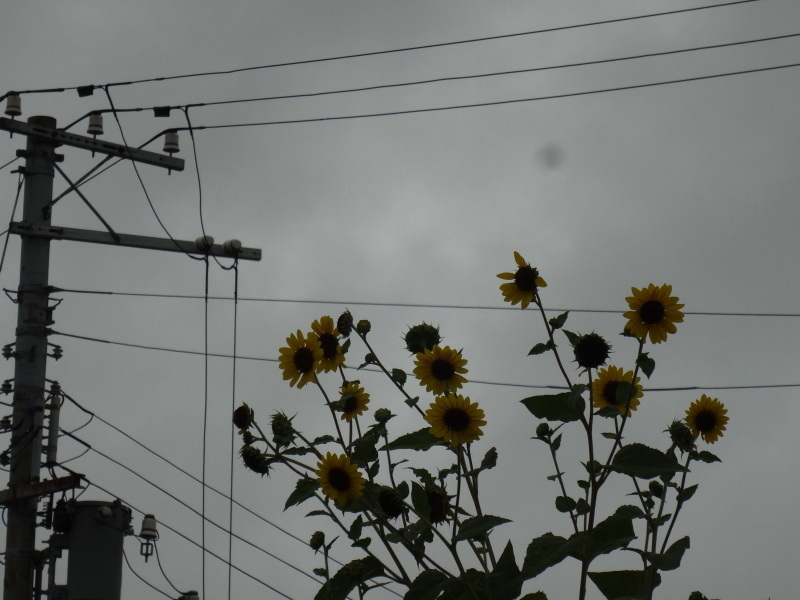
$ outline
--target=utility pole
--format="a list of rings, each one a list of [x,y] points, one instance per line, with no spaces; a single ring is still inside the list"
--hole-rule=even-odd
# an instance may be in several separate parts
[[[25,178],[23,221],[10,224],[9,232],[21,235],[20,277],[17,300],[18,314],[15,343],[12,354],[15,361],[12,427],[9,455],[10,471],[8,490],[0,491],[0,504],[7,505],[7,524],[3,600],[34,600],[35,573],[37,560],[36,541],[37,511],[40,495],[79,486],[80,476],[40,481],[49,327],[52,323],[53,308],[49,307],[49,269],[51,240],[70,240],[253,260],[260,260],[261,250],[242,247],[236,239],[220,245],[205,237],[194,242],[153,238],[117,233],[107,225],[108,232],[58,227],[51,224],[53,182],[56,166],[63,158],[55,153],[56,146],[67,145],[178,171],[183,170],[184,161],[170,156],[128,147],[58,130],[54,117],[34,116],[25,123],[0,117],[0,129],[27,136],[26,149],[17,153],[25,159],[23,171]],[[74,185],[70,188],[80,193]]]

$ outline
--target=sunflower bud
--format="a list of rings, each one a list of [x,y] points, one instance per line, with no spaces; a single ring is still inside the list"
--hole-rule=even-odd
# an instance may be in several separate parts
[[[356,329],[357,333],[363,336],[369,333],[371,329],[371,325],[370,321],[366,320],[361,320],[356,324]]]
[[[240,430],[246,430],[253,424],[254,412],[245,402],[243,404],[234,410],[232,422]]]
[[[240,451],[243,462],[246,467],[256,473],[263,475],[268,474],[270,467],[270,461],[257,449],[251,446],[244,446]]]
[[[440,343],[443,340],[439,334],[439,328],[422,322],[423,323],[409,328],[404,337],[406,347],[410,353],[416,354],[432,348]]]
[[[374,415],[375,421],[381,424],[384,424],[394,416],[389,409],[385,408],[380,408],[375,411]]]
[[[551,433],[551,430],[547,422],[542,422],[537,426],[536,433],[536,437],[542,440],[547,441]]]
[[[252,444],[256,440],[252,433],[248,430],[241,431],[243,445],[248,446]]]
[[[383,487],[378,495],[378,503],[381,509],[389,519],[395,519],[401,515],[405,509],[402,498],[400,496],[395,490],[389,487]]]
[[[611,351],[611,347],[605,339],[596,333],[589,333],[591,334],[581,335],[573,346],[575,360],[582,369],[593,369],[605,364]]]
[[[661,499],[663,497],[664,491],[664,487],[659,481],[653,480],[649,483],[649,490],[653,497]]]
[[[292,419],[288,417],[283,413],[278,413],[272,414],[271,421],[271,425],[273,436],[273,441],[277,447],[287,446],[293,443],[295,436],[295,431],[291,423]]]
[[[337,325],[336,327],[341,335],[346,338],[348,338],[353,328],[353,319],[352,315],[349,310],[345,310],[340,316],[337,321]]]
[[[449,498],[445,490],[437,486],[430,486],[425,489],[426,495],[430,509],[430,518],[432,524],[446,521],[449,510]]]
[[[325,540],[325,536],[324,532],[320,531],[316,531],[311,537],[309,542],[309,546],[316,551],[317,551],[323,547]]]
[[[670,435],[673,444],[682,452],[688,452],[691,450],[694,443],[694,438],[690,429],[683,421],[675,420],[669,427],[667,431]]]
[[[364,364],[378,364],[378,362],[377,358],[375,354],[370,352],[366,354],[364,360]]]

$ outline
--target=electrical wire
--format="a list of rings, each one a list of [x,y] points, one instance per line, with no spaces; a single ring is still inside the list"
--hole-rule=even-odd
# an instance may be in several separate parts
[[[167,575],[164,569],[160,560],[160,555],[158,549],[158,544],[153,540],[153,545],[154,551],[156,558],[157,563],[162,574],[167,582],[177,594],[183,595],[183,591],[182,591],[175,586]]]
[[[749,385],[715,386],[706,385],[696,386],[681,386],[658,388],[644,388],[644,391],[653,392],[696,390],[731,390],[791,388],[800,387],[800,383],[787,383],[783,384],[765,384]],[[134,348],[184,354],[204,355],[203,352],[118,342],[97,338],[72,334],[52,330],[51,334],[89,341]],[[470,379],[470,383],[485,385],[531,389],[567,389],[562,385],[548,385],[522,384]],[[248,360],[277,363],[279,359],[260,357],[238,356],[238,360]],[[208,353],[208,356],[223,358],[232,358],[232,355],[219,353]],[[366,367],[357,370],[365,372],[383,373],[378,369]],[[345,367],[349,369],[355,369],[355,367]]]
[[[136,80],[107,83],[102,85],[80,86],[84,88],[105,89],[109,87],[124,86],[153,82],[231,74],[281,67],[303,65],[416,51],[528,36],[632,21],[680,14],[755,2],[760,0],[737,0],[729,2],[630,16],[562,26],[558,26],[534,30],[444,42],[425,44],[392,49],[355,53],[319,58],[299,60],[248,67],[150,78]]]
[[[248,302],[314,304],[348,306],[359,306],[401,308],[449,309],[456,310],[480,310],[521,312],[519,308],[505,305],[464,305],[421,303],[375,302],[361,301],[339,300],[301,299],[246,297],[239,297],[237,301]],[[174,299],[204,299],[204,296],[185,294],[148,293],[144,292],[118,292],[110,291],[63,288],[54,287],[54,293],[69,293],[93,295],[112,295],[132,297],[140,297]],[[800,317],[800,313],[780,312],[737,312],[715,311],[683,311],[683,315],[708,316],[769,317]],[[545,312],[564,313],[562,312],[620,314],[624,311],[616,309],[601,309],[544,307]],[[223,296],[209,296],[208,300],[225,301],[234,301],[235,297]],[[4,287],[3,292],[11,293],[14,292]]]
[[[171,595],[167,593],[160,589],[150,582],[145,579],[138,573],[133,568],[128,559],[126,552],[123,547],[123,556],[126,564],[129,570],[141,581],[154,590],[158,592],[166,597],[172,599]]]
[[[233,326],[233,347],[232,370],[231,413],[232,415],[237,405],[236,390],[236,362],[238,335],[238,298],[239,278],[238,265],[234,262],[234,303]],[[231,427],[230,460],[229,510],[229,514],[228,531],[233,532],[233,512],[234,478],[235,436],[234,429]],[[228,600],[231,600],[232,576],[232,571],[229,566],[228,577]],[[232,534],[229,538],[228,558],[231,565],[233,561],[232,552]]]
[[[9,223],[13,222],[24,181],[24,176],[22,172],[20,172],[18,180],[17,189],[12,210],[12,214]],[[0,272],[1,274],[4,265],[7,249],[10,235],[7,229],[2,252],[2,256],[0,256]]]
[[[21,157],[18,156],[4,164],[0,166],[0,171],[4,169],[12,164],[18,160],[20,160]]]
[[[584,91],[532,97],[501,100],[455,105],[357,114],[293,119],[273,121],[261,121],[198,126],[194,126],[194,131],[299,124],[326,122],[420,114],[456,110],[490,107],[585,96],[663,86],[677,84],[695,82],[798,67],[800,63],[793,63],[780,65],[677,79]],[[165,131],[175,132],[187,130],[185,128],[171,128]]]

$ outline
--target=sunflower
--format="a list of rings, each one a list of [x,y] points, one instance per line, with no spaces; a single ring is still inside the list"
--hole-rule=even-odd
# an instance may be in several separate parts
[[[316,369],[317,373],[335,371],[339,366],[344,364],[344,355],[342,346],[339,343],[339,333],[331,316],[323,316],[319,320],[315,320],[312,325],[312,331],[318,338],[322,351],[322,359],[317,362]]]
[[[498,274],[497,277],[509,281],[508,283],[503,283],[499,287],[503,294],[505,301],[509,302],[513,305],[520,303],[522,309],[526,309],[530,302],[535,300],[538,288],[548,286],[541,276],[536,268],[531,267],[519,253],[515,251],[514,255],[518,268],[515,273],[507,272]]]
[[[449,346],[441,347],[437,345],[417,354],[416,357],[414,373],[421,385],[426,386],[427,391],[437,394],[445,394],[459,389],[467,380],[461,375],[469,371],[465,367],[467,361],[461,355],[460,351],[453,350]]]
[[[297,333],[285,338],[288,346],[280,349],[279,367],[283,370],[283,380],[290,380],[290,386],[301,388],[307,383],[315,380],[315,365],[322,359],[323,353],[317,334],[309,333],[304,337],[301,331],[297,329]]]
[[[623,369],[615,366],[608,366],[607,368],[599,370],[596,377],[592,383],[592,394],[594,407],[600,409],[610,406],[617,408],[622,416],[626,414],[625,402],[619,402],[616,397],[617,389],[621,382],[634,383],[635,392],[628,403],[627,417],[631,417],[631,412],[636,410],[643,394],[642,388],[639,384],[641,378],[637,377],[633,382],[633,371],[623,372]]]
[[[484,433],[479,428],[486,425],[484,411],[478,407],[477,403],[471,403],[469,398],[458,395],[437,397],[426,412],[424,418],[432,427],[428,430],[431,434],[444,439],[454,446],[475,441]]]
[[[609,357],[611,346],[603,337],[595,333],[581,335],[573,345],[575,360],[581,368],[588,369],[596,368],[604,364]]]
[[[341,419],[350,422],[351,420],[364,412],[370,400],[369,394],[364,391],[364,388],[359,386],[359,382],[355,381],[345,383],[340,389],[341,397],[339,404],[339,410],[342,412]]]
[[[686,412],[686,423],[691,430],[694,438],[702,437],[704,441],[710,444],[716,442],[718,438],[722,436],[729,418],[723,403],[719,402],[717,398],[710,398],[703,394],[700,398],[694,401]]]
[[[637,338],[644,339],[649,334],[651,343],[659,343],[667,340],[667,334],[674,334],[676,330],[675,323],[682,323],[684,315],[679,309],[683,308],[684,304],[678,304],[678,298],[671,296],[673,286],[665,284],[658,287],[651,283],[649,286],[640,290],[632,287],[632,296],[625,298],[631,310],[622,315],[629,320],[625,327]]]
[[[338,506],[342,507],[361,496],[365,482],[356,465],[352,464],[349,458],[345,455],[335,455],[329,452],[319,462],[315,473],[323,493],[334,501]]]

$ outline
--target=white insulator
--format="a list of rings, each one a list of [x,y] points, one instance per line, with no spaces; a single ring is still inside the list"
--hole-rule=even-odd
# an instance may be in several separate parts
[[[170,154],[180,152],[179,141],[179,137],[177,132],[167,132],[165,135],[163,151]]]
[[[143,519],[141,530],[139,537],[149,541],[150,540],[157,540],[159,536],[156,527],[156,520],[153,514],[146,514]]]
[[[89,117],[89,121],[87,129],[87,134],[95,136],[104,134],[103,123],[103,118],[102,114],[91,114]]]
[[[6,105],[5,114],[11,116],[12,118],[21,115],[21,99],[19,95],[12,94],[8,96],[6,100]]]
[[[213,236],[207,235],[196,238],[195,242],[197,249],[203,252],[206,252],[212,248],[214,244],[214,240]]]
[[[242,243],[237,239],[233,239],[224,242],[223,247],[226,254],[236,255],[240,252],[242,247]]]

